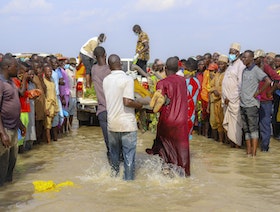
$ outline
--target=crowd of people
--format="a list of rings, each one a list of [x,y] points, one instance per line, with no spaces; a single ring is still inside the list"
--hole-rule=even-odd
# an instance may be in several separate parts
[[[217,53],[206,53],[202,55],[193,56],[186,59],[175,56],[171,57],[164,63],[157,58],[150,67],[147,63],[150,57],[149,48],[149,36],[136,24],[131,30],[138,36],[135,55],[135,61],[131,68],[148,79],[148,87],[143,88],[137,79],[130,76],[123,71],[120,57],[115,54],[109,55],[107,64],[106,50],[99,45],[107,39],[104,33],[87,41],[80,50],[79,60],[58,55],[41,56],[34,54],[29,58],[21,58],[17,59],[10,53],[0,55],[0,134],[1,138],[0,153],[0,187],[6,182],[12,181],[12,175],[18,153],[30,150],[34,144],[43,143],[50,143],[58,140],[59,135],[71,130],[76,104],[76,82],[79,75],[77,71],[78,67],[83,67],[87,87],[94,85],[98,102],[97,115],[103,134],[106,147],[108,161],[112,169],[112,176],[119,176],[120,162],[124,161],[124,180],[133,180],[135,176],[135,161],[137,137],[137,132],[139,128],[147,130],[149,123],[156,123],[156,134],[153,146],[145,150],[149,154],[158,154],[166,164],[175,164],[184,170],[184,176],[190,176],[190,158],[189,143],[195,130],[198,134],[235,148],[246,146],[246,152],[248,156],[256,156],[258,145],[263,153],[268,151],[272,131],[275,138],[280,140],[280,112],[279,108],[280,92],[280,55],[271,52],[267,53],[260,49],[253,51],[247,50],[242,53],[240,43],[231,44],[228,55]]]
[[[261,151],[266,152],[269,150],[269,143],[271,135],[271,124],[273,127],[273,136],[279,140],[279,119],[277,119],[279,100],[277,93],[279,78],[277,71],[279,68],[279,55],[272,53],[266,53],[259,49],[254,52],[250,50],[246,50],[241,54],[241,47],[239,43],[234,43],[230,46],[228,59],[225,55],[220,55],[215,62],[215,55],[205,54],[203,60],[197,59],[198,69],[195,75],[199,80],[201,85],[200,98],[198,95],[197,108],[197,120],[194,124],[197,129],[198,133],[224,143],[229,143],[231,147],[239,148],[246,145],[248,155],[256,156],[257,145],[259,141]],[[274,110],[271,109],[274,104]],[[213,63],[217,64],[216,68]],[[203,71],[203,74],[198,73]],[[254,119],[251,117],[255,115]]]
[[[267,53],[260,49],[253,51],[248,49],[241,54],[241,45],[238,43],[234,43],[230,46],[228,55],[220,54],[216,52],[212,54],[208,53],[180,60],[177,56],[178,68],[176,75],[184,77],[186,82],[188,103],[187,110],[180,106],[178,100],[185,94],[182,88],[180,94],[175,100],[170,98],[176,93],[175,88],[171,86],[175,82],[169,82],[167,87],[160,88],[161,83],[172,80],[168,73],[168,63],[164,64],[158,59],[155,60],[150,73],[150,78],[157,76],[156,87],[153,85],[155,81],[149,80],[151,91],[155,96],[159,90],[163,100],[159,110],[160,114],[158,121],[156,138],[152,147],[145,150],[149,154],[158,154],[163,158],[165,162],[175,164],[185,168],[185,174],[189,175],[189,170],[183,165],[181,156],[184,155],[184,159],[189,159],[188,152],[180,153],[177,148],[183,150],[177,140],[177,136],[181,135],[181,139],[185,138],[184,134],[177,131],[181,128],[176,125],[179,119],[178,115],[183,108],[188,124],[186,131],[188,132],[188,139],[192,139],[192,134],[194,131],[198,134],[214,140],[223,144],[229,144],[230,147],[237,148],[245,147],[248,157],[256,157],[258,146],[262,152],[268,152],[271,135],[273,131],[273,137],[279,140],[279,125],[280,120],[279,99],[280,55],[271,52]],[[171,119],[170,115],[174,119],[168,123],[160,119]],[[176,100],[177,107],[173,108],[172,105]],[[182,143],[189,144],[187,140]],[[171,136],[166,140],[166,135]],[[172,115],[177,109],[177,113]],[[176,126],[175,131],[172,126]],[[172,90],[172,94],[168,93]]]
[[[76,58],[67,58],[60,55],[56,56],[52,55],[44,57],[34,54],[29,58],[15,58],[10,52],[5,55],[1,54],[0,61],[0,90],[1,97],[0,108],[1,113],[0,120],[0,134],[1,138],[0,153],[0,184],[1,186],[6,182],[12,181],[12,175],[18,153],[22,153],[31,149],[34,144],[46,143],[50,144],[51,140],[57,141],[60,136],[71,130],[71,128],[76,109],[76,67],[77,65]]]

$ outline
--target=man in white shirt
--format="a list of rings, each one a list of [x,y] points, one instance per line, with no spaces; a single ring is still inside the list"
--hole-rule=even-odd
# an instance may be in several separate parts
[[[230,45],[229,54],[229,65],[225,72],[224,78],[222,84],[222,104],[224,108],[224,117],[223,126],[227,133],[227,137],[230,139],[232,147],[239,148],[242,144],[242,123],[240,109],[240,93],[242,80],[242,76],[243,70],[247,67],[243,63],[240,58],[240,51],[241,47],[239,43],[234,43]]]
[[[135,116],[135,109],[142,109],[142,104],[134,100],[134,82],[132,77],[126,75],[122,68],[120,57],[117,55],[113,54],[109,56],[108,61],[111,71],[109,75],[104,78],[103,83],[103,88],[106,101],[106,105],[108,116],[108,129],[109,147],[112,170],[112,176],[117,176],[119,173],[119,159],[121,151],[122,151],[124,159],[124,180],[134,180],[135,166],[135,160],[137,136],[137,124]]]

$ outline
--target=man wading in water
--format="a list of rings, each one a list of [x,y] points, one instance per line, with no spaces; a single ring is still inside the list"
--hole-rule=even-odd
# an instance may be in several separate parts
[[[165,99],[160,109],[155,109],[159,106],[156,99],[153,98],[151,102],[151,106],[154,107],[154,112],[160,111],[160,115],[157,127],[157,133],[154,145],[153,145],[152,149],[148,149],[145,151],[149,154],[159,154],[163,158],[166,163],[170,163],[174,164],[183,168],[186,176],[190,176],[190,162],[189,147],[188,122],[187,110],[188,106],[188,99],[187,88],[185,78],[175,74],[178,70],[178,59],[175,57],[170,57],[166,62],[166,73],[167,77],[159,81],[156,86],[156,91],[161,98],[158,99]],[[153,102],[155,103],[153,106]]]

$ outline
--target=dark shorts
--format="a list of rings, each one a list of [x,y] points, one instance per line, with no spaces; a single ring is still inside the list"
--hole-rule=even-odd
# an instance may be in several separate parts
[[[92,75],[91,74],[91,69],[93,65],[97,63],[97,60],[81,53],[80,52],[80,56],[82,61],[84,65],[86,70],[86,74]]]
[[[252,107],[241,107],[241,112],[242,124],[245,135],[245,140],[247,140],[255,138],[259,138],[259,108],[256,106]]]
[[[147,69],[147,61],[145,60],[138,59],[136,65],[138,65],[143,71],[147,72],[146,67]]]

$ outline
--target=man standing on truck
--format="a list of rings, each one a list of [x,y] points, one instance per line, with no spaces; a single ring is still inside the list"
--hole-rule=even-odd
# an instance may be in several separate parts
[[[98,102],[98,105],[96,114],[98,118],[100,126],[101,127],[104,139],[107,149],[107,157],[110,164],[109,147],[108,141],[107,120],[107,116],[106,103],[103,88],[103,79],[112,72],[106,62],[106,53],[104,48],[100,46],[99,46],[95,48],[93,53],[96,58],[97,62],[98,63],[92,66],[91,73],[92,81],[94,85],[95,90]]]
[[[90,79],[91,69],[93,65],[97,63],[96,59],[93,54],[94,49],[106,40],[106,37],[104,33],[101,33],[98,37],[94,37],[90,39],[81,47],[80,52],[80,56],[83,63],[86,69],[86,86],[87,88],[91,87]]]
[[[140,26],[138,25],[134,25],[133,27],[133,31],[138,37],[137,43],[136,46],[136,53],[135,57],[137,58],[136,66],[137,65],[143,70],[146,72],[147,72],[146,67],[147,67],[147,63],[150,58],[149,47],[149,38],[147,34],[148,33],[143,32]]]

